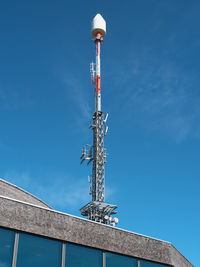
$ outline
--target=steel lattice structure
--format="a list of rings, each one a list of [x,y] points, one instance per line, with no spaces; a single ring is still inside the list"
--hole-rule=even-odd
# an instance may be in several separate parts
[[[91,63],[90,68],[93,83],[95,84],[95,111],[92,118],[92,124],[89,128],[93,131],[93,146],[87,145],[83,148],[83,150],[81,157],[81,163],[88,159],[88,164],[93,163],[92,172],[92,177],[88,179],[91,184],[90,191],[91,196],[92,194],[92,201],[86,205],[80,210],[82,215],[88,217],[88,219],[106,224],[114,225],[118,222],[117,218],[112,219],[111,215],[117,213],[114,210],[118,207],[115,205],[105,203],[105,171],[106,155],[106,151],[104,147],[104,136],[106,135],[108,128],[105,124],[107,120],[108,114],[104,117],[104,114],[101,110],[101,85],[100,62],[100,48],[103,41],[103,37],[106,31],[105,22],[101,15],[97,14],[93,20],[92,29],[92,33],[94,37],[94,41],[96,45],[96,64]]]
[[[96,112],[93,116],[93,125],[96,125],[95,126],[93,130],[93,156],[94,154],[93,161],[93,165],[92,176],[93,180],[92,187],[92,199],[93,201],[97,201],[104,202],[105,198],[105,170],[104,166],[106,157],[106,152],[104,148],[104,129],[103,112]]]

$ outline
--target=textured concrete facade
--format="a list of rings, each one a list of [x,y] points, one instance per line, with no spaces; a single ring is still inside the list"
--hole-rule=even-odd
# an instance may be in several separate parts
[[[179,252],[175,249],[171,243],[166,242],[126,231],[116,228],[104,225],[76,217],[45,208],[25,203],[4,197],[0,197],[0,226],[26,232],[61,240],[92,247],[106,251],[118,253],[125,255],[153,261],[166,264],[170,266],[181,267],[192,267],[193,265]]]
[[[0,178],[0,196],[10,197],[11,198],[32,204],[47,208],[52,208],[45,203],[36,197],[27,192],[20,188],[12,184],[7,182],[4,180]]]

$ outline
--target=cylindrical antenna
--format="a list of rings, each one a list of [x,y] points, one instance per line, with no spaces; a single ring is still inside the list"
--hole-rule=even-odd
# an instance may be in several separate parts
[[[97,112],[101,111],[101,77],[100,60],[100,49],[102,38],[102,37],[101,33],[97,33],[96,38],[95,36],[96,48],[96,80],[95,97],[95,111]]]

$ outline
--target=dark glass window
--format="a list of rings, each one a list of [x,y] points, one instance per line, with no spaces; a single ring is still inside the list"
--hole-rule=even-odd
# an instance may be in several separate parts
[[[125,256],[115,254],[111,253],[106,253],[106,267],[137,267],[137,259]]]
[[[12,258],[14,242],[14,237],[15,235],[13,231],[8,230],[0,228],[0,267],[2,266],[5,267],[11,267],[12,265]]]
[[[61,265],[62,243],[58,241],[48,239],[30,235],[26,234],[19,234],[19,243],[18,248],[17,263],[17,267],[60,267]]]
[[[140,267],[167,267],[167,265],[156,263],[143,260],[140,260]]]
[[[101,251],[94,249],[89,248],[71,244],[66,243],[66,267],[102,267],[102,251]]]

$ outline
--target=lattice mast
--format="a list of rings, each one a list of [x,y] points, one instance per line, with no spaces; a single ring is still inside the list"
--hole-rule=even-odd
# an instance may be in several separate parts
[[[86,160],[88,160],[88,165],[92,162],[93,164],[92,169],[92,173],[91,177],[89,176],[90,189],[90,193],[92,196],[92,201],[86,205],[80,210],[82,215],[88,217],[88,219],[106,224],[114,225],[119,222],[117,218],[112,219],[111,215],[117,213],[114,210],[118,207],[115,205],[105,203],[105,171],[106,155],[106,151],[104,147],[104,138],[109,128],[105,125],[108,117],[108,113],[104,118],[104,114],[101,109],[101,79],[100,56],[100,51],[102,42],[104,37],[106,33],[106,22],[100,14],[97,14],[94,18],[92,22],[92,33],[96,47],[96,63],[90,63],[90,70],[93,84],[95,84],[95,111],[92,117],[92,123],[89,129],[93,130],[93,146],[87,145],[83,148],[81,156],[81,164]]]

